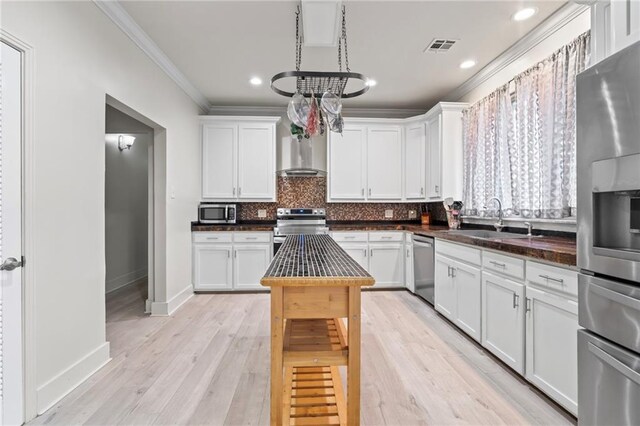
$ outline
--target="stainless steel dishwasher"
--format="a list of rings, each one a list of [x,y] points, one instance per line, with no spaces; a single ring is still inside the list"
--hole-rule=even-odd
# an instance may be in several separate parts
[[[414,273],[415,293],[431,304],[434,305],[434,258],[435,254],[434,249],[434,240],[433,238],[416,235],[413,235],[414,267]]]

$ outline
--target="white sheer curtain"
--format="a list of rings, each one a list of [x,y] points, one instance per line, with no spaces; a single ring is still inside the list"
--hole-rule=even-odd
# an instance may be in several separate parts
[[[494,216],[496,212],[495,205],[484,206],[487,199],[495,195],[502,200],[505,216],[528,218],[556,219],[575,215],[576,193],[575,79],[577,74],[585,69],[588,60],[590,35],[588,31],[546,59],[518,76],[511,83],[500,88],[465,111],[463,118],[464,128],[464,202],[466,215]]]

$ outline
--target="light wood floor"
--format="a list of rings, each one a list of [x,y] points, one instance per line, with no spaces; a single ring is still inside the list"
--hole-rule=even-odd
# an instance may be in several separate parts
[[[131,425],[156,424],[267,425],[269,417],[268,389],[269,375],[268,294],[236,294],[198,295],[191,299],[173,317],[150,317],[143,314],[145,291],[143,287],[130,287],[108,295],[107,304],[107,337],[111,344],[113,360],[46,413],[34,420],[31,424],[52,424]],[[575,420],[560,410],[514,374],[498,363],[441,317],[429,306],[408,292],[363,292],[362,355],[362,425],[519,424],[573,424]]]

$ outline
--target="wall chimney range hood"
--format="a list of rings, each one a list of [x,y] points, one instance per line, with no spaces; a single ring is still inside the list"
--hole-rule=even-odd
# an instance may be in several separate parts
[[[278,175],[289,177],[313,177],[326,176],[326,149],[321,138],[303,139],[299,142],[296,137],[287,136],[282,138],[279,148]]]

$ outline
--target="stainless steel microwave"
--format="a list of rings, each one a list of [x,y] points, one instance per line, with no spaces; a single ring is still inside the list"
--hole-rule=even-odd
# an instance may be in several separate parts
[[[237,206],[234,204],[222,204],[200,203],[198,210],[198,222],[206,224],[232,224],[236,223]]]

